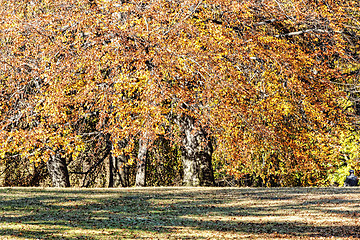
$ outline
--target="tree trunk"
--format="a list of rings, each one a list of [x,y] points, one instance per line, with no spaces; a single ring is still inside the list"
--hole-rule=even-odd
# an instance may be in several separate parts
[[[212,186],[215,184],[212,166],[212,159],[213,147],[208,135],[204,129],[200,127],[196,127],[193,122],[195,122],[193,118],[189,116],[184,116],[179,119],[179,123],[180,129],[182,136],[182,160],[184,172],[183,184],[187,186]]]
[[[47,163],[47,167],[49,174],[51,178],[53,187],[70,187],[70,184],[68,171],[67,167],[66,158],[61,156],[59,153],[55,153],[55,154],[51,156]]]
[[[136,178],[135,185],[138,187],[142,187],[146,186],[146,164],[148,148],[148,141],[146,138],[144,139],[141,138],[139,141],[139,148],[137,162]]]
[[[42,161],[38,163],[37,164],[33,163],[33,173],[30,181],[29,186],[39,186],[41,181],[43,178],[45,171],[45,163]]]
[[[82,178],[82,183],[81,187],[88,187],[90,184],[90,172],[92,164],[91,159],[87,156],[86,155],[82,161],[82,170],[84,173],[83,177]]]
[[[108,166],[106,166],[108,173],[107,172],[108,176],[108,187],[110,188],[114,187],[114,178],[115,172],[114,167],[115,163],[114,165],[115,156],[114,158],[111,153],[109,156]]]
[[[0,161],[0,187],[4,187],[5,186],[6,178],[6,162],[7,161],[4,160]]]
[[[110,172],[109,187],[129,187],[129,168],[127,164],[129,159],[127,155],[123,153],[119,157],[115,157],[110,154],[109,158],[110,168]],[[121,150],[122,149],[126,147],[128,142],[126,139],[122,140],[122,141],[118,142],[118,146]],[[113,144],[112,147],[113,149]]]
[[[117,178],[119,183],[118,186],[125,187],[129,187],[129,170],[127,165],[128,161],[128,157],[124,154],[118,157],[118,159],[117,164],[118,162]]]
[[[109,159],[110,165],[110,170],[109,187],[128,187],[129,185],[128,169],[127,164],[128,160],[125,154],[123,154],[118,157],[114,157],[110,155]]]

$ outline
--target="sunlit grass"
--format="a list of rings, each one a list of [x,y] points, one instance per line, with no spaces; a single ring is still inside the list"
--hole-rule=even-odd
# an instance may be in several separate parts
[[[242,239],[246,238],[259,239],[303,239],[313,238],[360,239],[360,188],[194,188],[148,188],[102,189],[4,188],[0,188],[0,239],[146,239]]]

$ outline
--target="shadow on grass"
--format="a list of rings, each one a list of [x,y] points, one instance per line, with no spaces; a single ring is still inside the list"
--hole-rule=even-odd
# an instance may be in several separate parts
[[[13,236],[18,238],[51,239],[98,239],[106,234],[124,238],[141,238],[141,233],[146,232],[155,234],[171,234],[182,228],[223,233],[278,236],[279,237],[347,237],[360,238],[360,227],[347,225],[330,225],[314,226],[304,221],[287,221],[284,212],[290,214],[295,211],[319,211],[323,213],[357,219],[356,213],[348,210],[330,209],[325,205],[351,205],[360,208],[360,199],[348,199],[343,197],[349,194],[356,194],[360,196],[360,188],[275,188],[271,189],[237,188],[225,189],[219,188],[203,189],[189,188],[153,188],[106,190],[63,189],[3,188],[0,192],[0,222],[3,226],[0,230],[0,236]],[[76,230],[80,232],[64,237],[61,234]],[[244,220],[240,217],[252,217],[257,220]],[[282,221],[273,221],[267,217],[276,217]],[[308,200],[307,196],[320,196],[315,199]],[[38,226],[45,226],[39,230],[34,228]],[[17,225],[26,227],[12,228]],[[95,231],[93,235],[89,235],[90,231]]]

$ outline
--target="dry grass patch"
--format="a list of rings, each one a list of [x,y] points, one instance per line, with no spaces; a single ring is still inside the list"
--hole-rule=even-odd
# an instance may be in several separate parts
[[[0,239],[187,239],[332,239],[360,239],[360,188],[194,188],[142,188],[108,189],[0,188]]]

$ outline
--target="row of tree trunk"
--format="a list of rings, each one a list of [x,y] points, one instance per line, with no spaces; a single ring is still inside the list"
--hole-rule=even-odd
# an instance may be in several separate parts
[[[183,185],[188,186],[214,186],[214,178],[212,164],[212,157],[213,149],[212,142],[208,134],[204,128],[195,125],[195,121],[192,117],[184,116],[178,119],[178,124],[180,129],[182,142],[181,143],[181,157],[183,168]],[[125,154],[115,158],[111,154],[111,144],[106,144],[109,151],[101,158],[107,158],[109,162],[109,187],[129,187],[129,172],[127,166],[128,159]],[[59,152],[55,152],[50,158],[47,163],[48,172],[51,178],[53,187],[70,187],[69,175],[66,158]],[[135,185],[141,187],[146,186],[146,166],[149,147],[149,140],[146,135],[139,139],[139,148],[137,158],[137,163]]]

